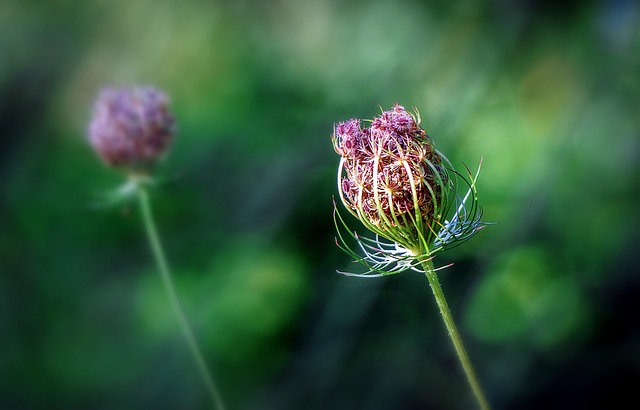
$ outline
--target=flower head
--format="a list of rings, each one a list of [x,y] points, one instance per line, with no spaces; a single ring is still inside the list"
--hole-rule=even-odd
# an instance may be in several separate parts
[[[176,122],[169,109],[169,99],[166,94],[152,87],[135,87],[118,89],[108,88],[101,91],[95,103],[93,116],[88,129],[88,136],[89,142],[101,158],[107,165],[136,173],[141,172],[147,172],[152,165],[165,154],[174,137],[176,129]]]
[[[354,119],[336,124],[332,138],[335,150],[341,157],[338,172],[338,187],[342,202],[349,212],[361,221],[364,226],[377,235],[375,239],[364,238],[348,230],[358,243],[365,256],[360,256],[349,248],[338,227],[340,246],[369,269],[368,273],[390,274],[409,269],[419,270],[420,263],[437,252],[469,238],[483,225],[480,221],[481,212],[477,205],[475,182],[477,175],[469,181],[455,171],[446,158],[436,149],[430,137],[420,126],[420,116],[406,111],[404,107],[397,105],[373,119],[369,127],[362,127],[360,120]],[[464,197],[458,194],[459,180],[463,180],[468,191]],[[346,228],[344,221],[336,210],[337,217]],[[384,238],[392,242],[386,243],[379,239]]]

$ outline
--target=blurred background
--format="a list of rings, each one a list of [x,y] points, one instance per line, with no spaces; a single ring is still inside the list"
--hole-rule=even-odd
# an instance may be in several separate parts
[[[209,401],[154,266],[135,203],[108,204],[103,198],[124,183],[122,175],[103,166],[85,141],[94,99],[102,86],[154,85],[170,94],[180,130],[172,151],[160,168],[151,196],[159,228],[183,303],[229,409],[471,409],[475,405],[424,276],[411,272],[380,279],[347,278],[335,272],[356,267],[335,245],[332,208],[338,159],[329,140],[335,122],[353,118],[371,118],[396,103],[420,109],[423,127],[456,166],[484,164],[478,185],[486,221],[496,222],[463,246],[437,257],[436,265],[455,264],[440,273],[442,285],[482,384],[496,409],[591,408],[613,399],[635,398],[640,376],[638,243],[640,179],[640,5],[626,0],[557,2],[542,0],[454,2],[440,1],[203,1],[37,1],[3,0],[0,4],[0,230],[0,409],[207,409]]]

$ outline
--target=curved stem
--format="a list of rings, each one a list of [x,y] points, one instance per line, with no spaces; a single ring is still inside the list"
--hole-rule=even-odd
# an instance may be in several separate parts
[[[422,262],[427,277],[443,319],[465,373],[468,381],[478,402],[480,409],[485,410],[489,410],[490,406],[482,389],[476,375],[469,357],[465,349],[463,342],[449,308],[431,260],[427,260]]]
[[[141,213],[143,218],[145,228],[149,243],[162,280],[171,301],[172,306],[178,319],[183,334],[192,353],[210,396],[216,409],[225,410],[223,401],[210,373],[188,322],[174,286],[172,278],[166,258],[156,230],[149,200],[146,190],[139,182],[136,186]]]

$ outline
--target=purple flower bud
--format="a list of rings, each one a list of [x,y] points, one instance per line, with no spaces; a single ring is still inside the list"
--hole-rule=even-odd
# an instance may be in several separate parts
[[[346,209],[374,234],[375,238],[363,237],[350,229],[336,207],[334,217],[338,234],[336,241],[339,247],[368,269],[363,274],[342,272],[353,276],[372,277],[398,273],[407,270],[426,272],[424,262],[430,260],[438,252],[454,247],[475,235],[486,223],[481,222],[482,210],[478,203],[476,184],[480,169],[474,175],[465,167],[469,179],[454,169],[452,164],[436,149],[432,140],[420,126],[420,118],[417,112],[414,116],[397,103],[391,110],[383,112],[372,120],[369,128],[362,128],[360,120],[355,119],[335,124],[332,139],[335,150],[341,157],[338,169],[338,187],[340,198]],[[349,236],[359,245],[356,251],[349,244]]]
[[[152,165],[165,154],[174,137],[176,130],[176,122],[168,107],[169,99],[166,94],[152,87],[135,87],[118,89],[108,88],[101,91],[95,103],[93,116],[88,129],[88,136],[89,142],[107,165],[133,172],[147,172]]]
[[[448,182],[448,175],[442,166],[442,159],[426,132],[419,127],[418,120],[397,103],[391,111],[385,111],[371,122],[370,128],[361,129],[359,120],[351,120],[337,124],[334,130],[334,148],[341,157],[340,187],[342,199],[346,207],[366,225],[383,236],[401,242],[408,248],[416,251],[422,247],[425,238],[432,231],[439,229],[438,224],[434,219],[442,214],[442,198]]]
[[[387,132],[405,133],[419,127],[414,117],[406,111],[404,107],[396,104],[392,110],[383,112],[379,117],[374,118],[371,125],[372,132],[382,133]]]

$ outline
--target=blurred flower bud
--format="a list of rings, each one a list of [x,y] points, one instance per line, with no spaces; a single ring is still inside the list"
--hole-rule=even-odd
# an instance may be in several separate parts
[[[176,122],[169,109],[169,99],[166,94],[152,87],[135,87],[118,89],[107,88],[101,91],[95,103],[93,116],[89,126],[88,133],[89,142],[107,165],[134,173],[147,173],[155,162],[164,156],[174,137],[176,130]]]

